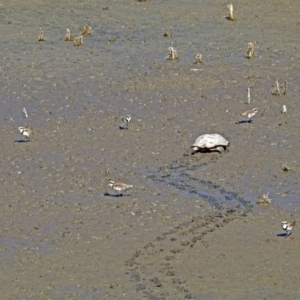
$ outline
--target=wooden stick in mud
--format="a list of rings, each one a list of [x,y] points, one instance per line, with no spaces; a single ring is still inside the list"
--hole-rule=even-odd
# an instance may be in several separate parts
[[[274,92],[273,90],[273,95],[279,96],[280,94],[281,96],[280,87],[278,80],[276,80],[275,85]]]
[[[23,113],[25,118],[28,118],[28,115],[26,110],[24,106],[23,111]]]
[[[246,50],[247,54],[247,58],[250,59],[254,57],[254,44],[251,42],[249,42],[247,48],[247,52]]]
[[[233,4],[231,3],[227,5],[229,11],[228,14],[227,19],[231,21],[235,21],[237,19],[234,12],[233,8]]]
[[[287,112],[287,108],[286,105],[283,105],[282,107],[282,111],[280,112],[285,113]]]
[[[252,103],[251,102],[250,89],[250,87],[248,87],[248,104]]]
[[[284,90],[283,94],[286,95],[287,93],[287,82],[285,79]]]

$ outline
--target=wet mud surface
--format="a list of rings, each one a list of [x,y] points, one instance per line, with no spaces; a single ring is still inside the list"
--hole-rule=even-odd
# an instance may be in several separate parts
[[[299,231],[296,225],[291,236],[285,239],[280,226],[283,219],[299,222],[299,71],[298,18],[299,4],[292,1],[265,3],[258,1],[233,3],[238,19],[233,23],[222,17],[227,13],[226,2],[196,1],[92,1],[32,1],[13,1],[1,4],[1,84],[0,123],[2,150],[0,154],[1,208],[0,248],[2,293],[4,299],[266,299],[299,299]],[[231,141],[228,153],[199,153],[188,155],[191,145],[200,134],[217,132]],[[78,47],[63,40],[67,27],[77,36],[86,23],[92,26],[92,35],[83,38],[84,46]],[[110,171],[111,179],[133,185],[122,196],[107,186],[106,170]],[[276,79],[281,84],[288,82],[287,95],[274,96],[272,92]],[[17,130],[20,125],[34,128],[33,134],[27,142]],[[255,202],[268,191],[273,205],[260,207]],[[259,111],[250,124],[241,113],[257,106]],[[177,48],[179,61],[165,60],[170,46]],[[249,60],[245,57],[247,45],[250,41],[254,43],[256,56]],[[125,130],[122,118],[129,113],[133,117]],[[193,64],[197,53],[203,54],[203,64]],[[40,30],[45,32],[46,42],[37,42]],[[251,89],[251,104],[247,103],[247,87]],[[21,114],[23,106],[28,111],[28,119]],[[288,172],[282,171],[283,164],[292,169]],[[282,105],[287,105],[287,113],[281,113]]]

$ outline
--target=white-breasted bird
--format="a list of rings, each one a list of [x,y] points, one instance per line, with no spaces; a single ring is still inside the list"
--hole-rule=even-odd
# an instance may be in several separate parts
[[[113,181],[109,181],[108,185],[114,189],[114,190],[118,191],[119,195],[119,196],[123,195],[123,191],[124,193],[128,188],[132,188],[133,187],[132,185],[128,185],[124,183],[120,183],[120,182],[117,183]]]
[[[241,114],[243,115],[247,115],[248,119],[249,117],[249,121],[251,124],[252,120],[251,118],[256,115],[256,113],[260,110],[257,108],[253,108],[253,109],[245,111],[245,112]]]
[[[281,224],[282,222],[282,228],[285,232],[286,230],[286,236],[284,237],[288,237],[291,234],[292,230],[296,223],[296,221],[290,223],[286,221],[282,221]]]
[[[26,136],[24,137],[28,140],[29,139],[31,134],[32,134],[32,130],[29,128],[22,127],[18,127],[18,129],[23,136]]]
[[[126,117],[123,117],[122,120],[124,123],[126,127],[126,129],[128,129],[128,125],[131,121],[132,118],[131,115],[126,115]]]

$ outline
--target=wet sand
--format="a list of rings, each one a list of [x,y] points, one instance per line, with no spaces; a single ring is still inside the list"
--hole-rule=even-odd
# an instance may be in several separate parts
[[[150,1],[141,3],[136,1],[67,1],[63,4],[37,1],[24,2],[18,1],[2,4],[0,29],[2,33],[1,66],[1,94],[0,127],[2,139],[1,163],[1,234],[0,245],[2,293],[5,299],[280,299],[297,299],[299,295],[299,229],[299,122],[298,31],[297,13],[300,4],[289,1],[284,4],[239,1],[235,5],[238,21],[231,22],[222,17],[228,12],[224,2],[173,1]],[[225,154],[205,153],[185,156],[197,135],[211,132],[220,133],[230,140],[229,152]],[[77,35],[86,23],[92,25],[93,35],[84,38],[84,45],[78,48],[63,40],[66,28]],[[113,179],[135,186],[120,197],[106,186],[105,172],[108,168]],[[285,239],[280,226],[283,219],[298,222],[292,235]],[[287,95],[273,96],[272,90],[276,80],[289,82]],[[17,126],[34,127],[35,132],[27,143],[18,132]],[[251,124],[246,122],[241,112],[254,107],[261,109]],[[273,205],[258,208],[256,200],[268,191]],[[169,45],[177,49],[180,59],[174,63],[165,59]],[[257,56],[250,60],[245,57],[248,41],[254,42]],[[121,116],[133,115],[127,131],[122,128]],[[203,64],[193,65],[194,55],[202,52]],[[37,42],[40,30],[45,32],[46,42]],[[252,105],[247,104],[247,87],[251,88]],[[283,163],[293,169],[290,173],[282,171]],[[24,106],[30,116],[25,119],[22,114]],[[287,107],[287,114],[280,113],[284,103]],[[172,37],[164,37],[164,32],[170,32]]]

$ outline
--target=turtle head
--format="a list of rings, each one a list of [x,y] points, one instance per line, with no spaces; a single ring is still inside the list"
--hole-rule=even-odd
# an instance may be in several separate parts
[[[191,155],[192,155],[200,150],[198,146],[192,145],[194,146],[189,147],[191,148]]]

